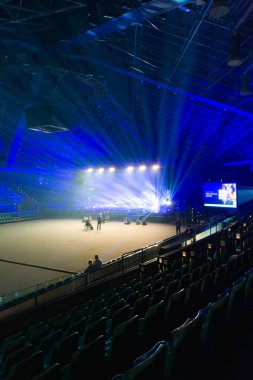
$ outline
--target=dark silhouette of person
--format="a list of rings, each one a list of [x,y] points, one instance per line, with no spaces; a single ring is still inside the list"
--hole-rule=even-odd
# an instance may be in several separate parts
[[[192,227],[190,226],[192,225],[188,225],[185,232],[187,232],[185,233],[191,236],[194,234],[194,231]]]
[[[91,222],[91,217],[89,216],[90,217],[86,217],[85,224],[85,229],[88,230],[88,229],[93,230],[93,226]]]
[[[94,257],[94,262],[93,260],[92,267],[96,270],[101,269],[103,264],[101,259],[100,259],[98,254],[97,253]]]
[[[84,272],[85,273],[89,274],[90,273],[94,272],[96,269],[94,265],[93,264],[92,260],[90,260],[92,259],[88,260],[88,265]]]
[[[101,230],[101,225],[103,220],[102,217],[101,213],[100,213],[97,218],[97,230]]]
[[[176,221],[176,234],[180,234],[181,232],[181,221],[182,220],[178,219]]]

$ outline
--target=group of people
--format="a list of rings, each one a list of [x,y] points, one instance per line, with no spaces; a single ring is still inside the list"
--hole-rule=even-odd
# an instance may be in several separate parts
[[[92,273],[102,268],[103,263],[98,254],[95,254],[93,262],[90,258],[88,261],[88,265],[84,272],[85,273],[90,274],[88,273]]]
[[[147,222],[145,220],[141,221],[140,218],[137,218],[135,222],[136,225],[147,225]],[[124,218],[124,224],[128,225],[131,224],[131,221],[129,217],[128,216]]]
[[[109,212],[107,211],[103,212],[100,212],[97,217],[97,225],[96,229],[99,230],[101,230],[101,226],[103,222],[104,223],[110,221],[110,219]],[[91,216],[84,216],[82,220],[82,223],[84,223],[84,229],[85,231],[89,230],[93,230],[94,228],[92,224],[92,220]]]
[[[90,216],[84,216],[82,220],[82,221],[84,224],[84,230],[93,230],[94,228],[91,222],[92,220]]]

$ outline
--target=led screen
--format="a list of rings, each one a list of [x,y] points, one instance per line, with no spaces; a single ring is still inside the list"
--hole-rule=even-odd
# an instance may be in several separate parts
[[[215,183],[209,182],[203,184],[203,190],[204,206],[211,207],[236,208],[237,208],[237,184],[235,183]]]

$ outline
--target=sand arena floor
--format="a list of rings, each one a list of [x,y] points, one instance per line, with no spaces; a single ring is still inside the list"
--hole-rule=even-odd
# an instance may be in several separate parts
[[[119,257],[124,253],[128,252],[170,237],[175,234],[175,224],[150,223],[146,226],[132,224],[126,225],[122,222],[113,222],[103,223],[100,231],[96,231],[96,223],[93,221],[94,231],[84,231],[83,225],[79,219],[53,220],[39,220],[13,223],[0,225],[0,295],[6,294],[47,281],[61,277],[63,273],[47,269],[48,268],[74,272],[79,272],[87,266],[88,259],[93,259],[95,254],[99,254],[103,262]],[[32,266],[20,265],[24,263],[44,268],[37,268]],[[17,264],[7,262],[14,260]]]

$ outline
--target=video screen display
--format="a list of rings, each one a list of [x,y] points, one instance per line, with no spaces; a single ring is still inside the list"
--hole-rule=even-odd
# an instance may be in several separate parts
[[[233,208],[237,208],[237,184],[235,183],[215,183],[209,182],[203,184],[203,190],[204,206],[213,207]]]

